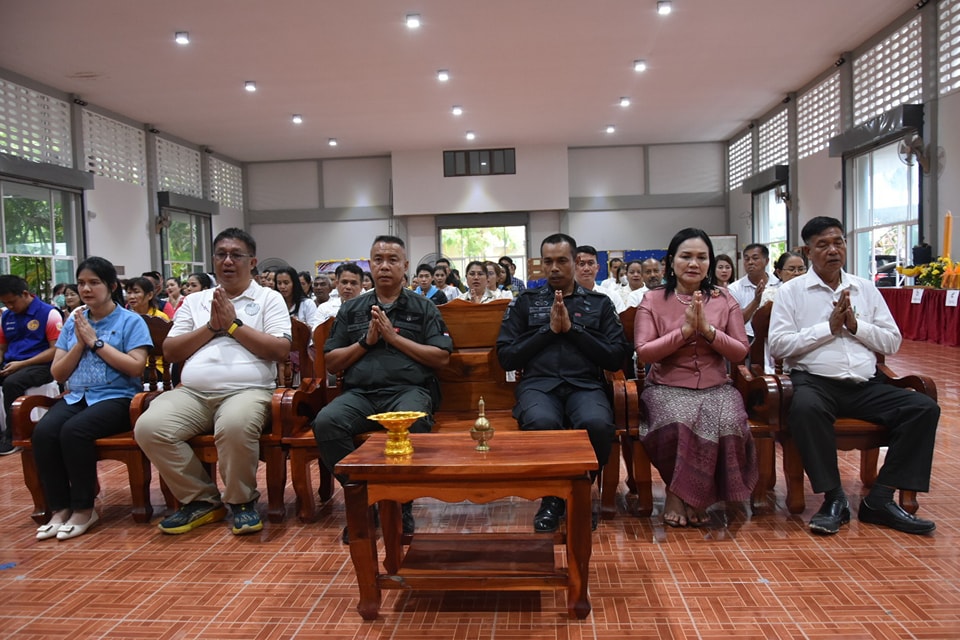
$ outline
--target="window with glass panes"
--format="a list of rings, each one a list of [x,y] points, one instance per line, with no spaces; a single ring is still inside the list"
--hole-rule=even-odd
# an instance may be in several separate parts
[[[771,265],[787,248],[787,205],[777,197],[777,188],[773,188],[753,194],[754,220],[754,241],[768,246]]]
[[[918,243],[920,207],[919,166],[906,164],[899,156],[898,141],[848,159],[849,190],[848,195],[848,235],[852,242],[848,250],[848,264],[856,275],[878,281],[884,274],[878,275],[878,269],[885,264],[908,264],[911,260],[911,248]],[[886,276],[897,276],[893,273]]]
[[[212,241],[211,234],[211,221],[209,215],[174,210],[164,209],[161,215],[169,218],[169,226],[161,230],[161,242],[164,276],[177,278],[183,281],[193,272],[210,272],[210,253]]]
[[[0,181],[0,218],[2,222],[2,247],[0,251],[0,273],[18,275],[26,280],[32,292],[49,301],[54,284],[74,282],[79,248],[82,244],[76,222],[79,218],[79,194],[70,191],[9,181]]]

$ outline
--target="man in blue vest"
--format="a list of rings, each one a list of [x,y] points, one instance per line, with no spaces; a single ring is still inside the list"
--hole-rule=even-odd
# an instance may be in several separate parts
[[[62,318],[58,310],[33,295],[24,279],[14,275],[2,275],[0,279],[0,301],[5,307],[0,325],[0,383],[3,393],[3,404],[6,420],[6,429],[0,437],[0,457],[20,450],[12,445],[12,430],[11,409],[13,402],[29,388],[44,385],[53,380],[50,370],[62,324]]]

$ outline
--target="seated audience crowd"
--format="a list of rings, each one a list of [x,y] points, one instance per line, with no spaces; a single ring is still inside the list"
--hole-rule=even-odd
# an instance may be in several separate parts
[[[162,353],[178,370],[179,385],[156,396],[133,428],[135,438],[180,506],[158,523],[166,534],[183,534],[231,515],[231,531],[239,535],[261,531],[257,474],[260,435],[269,418],[278,363],[290,355],[292,317],[312,329],[334,318],[323,352],[329,373],[342,373],[342,392],[310,419],[322,463],[330,473],[355,448],[358,435],[383,428],[366,416],[396,410],[425,412],[410,431],[431,432],[440,402],[437,370],[446,365],[455,346],[438,307],[456,299],[478,305],[508,299],[496,343],[497,357],[505,372],[521,371],[512,414],[521,430],[585,429],[601,469],[608,461],[616,427],[603,372],[620,370],[634,354],[644,384],[640,396],[640,442],[667,486],[661,517],[670,527],[701,527],[713,523],[712,512],[749,499],[758,480],[757,456],[742,396],[729,375],[746,357],[754,335],[751,320],[762,305],[772,304],[766,370],[771,374],[776,357],[794,386],[788,426],[815,492],[824,494],[824,503],[808,524],[813,533],[836,534],[852,515],[838,475],[833,423],[835,416],[860,417],[889,427],[892,441],[876,482],[859,506],[859,520],[909,533],[931,533],[934,523],[903,511],[892,499],[894,490],[928,491],[939,406],[927,396],[882,386],[875,355],[895,353],[902,338],[873,283],[846,273],[844,227],[834,218],[818,217],[805,224],[801,251],[783,251],[769,274],[770,248],[755,242],[743,248],[744,275],[737,280],[735,258],[715,254],[711,239],[702,229],[686,228],[673,236],[664,259],[608,260],[608,277],[598,283],[598,250],[559,232],[544,239],[540,247],[542,284],[530,288],[517,276],[513,258],[467,261],[463,275],[445,258],[411,268],[402,238],[375,237],[370,252],[370,272],[350,261],[318,274],[288,266],[258,270],[255,239],[242,229],[224,229],[213,242],[213,273],[197,272],[165,278],[154,270],[121,282],[111,262],[94,256],[79,263],[75,283],[57,283],[47,304],[19,276],[1,275],[0,372],[6,427],[0,437],[0,456],[18,451],[11,440],[11,405],[27,389],[57,382],[64,393],[34,428],[31,444],[51,520],[37,529],[36,539],[71,539],[96,525],[96,439],[131,430],[129,404],[138,391],[152,341],[143,315],[172,322]],[[535,532],[555,532],[566,510],[562,497],[544,496],[532,524]],[[199,434],[214,434],[222,491],[188,442]],[[415,532],[411,502],[401,507],[403,533]],[[619,315],[629,308],[633,324],[633,336],[625,336]]]

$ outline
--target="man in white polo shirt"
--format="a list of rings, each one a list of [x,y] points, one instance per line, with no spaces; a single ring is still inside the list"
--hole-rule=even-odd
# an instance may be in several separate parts
[[[221,232],[214,241],[214,268],[219,286],[186,297],[164,342],[164,359],[182,364],[181,387],[160,394],[136,423],[135,438],[182,506],[158,525],[164,533],[179,534],[226,517],[225,501],[233,508],[233,534],[253,533],[263,528],[256,506],[259,496],[256,479],[261,431],[269,418],[272,393],[276,385],[276,363],[289,355],[291,324],[286,304],[278,291],[259,286],[251,277],[251,268],[256,265],[256,243],[249,233],[234,227]],[[222,495],[187,442],[193,436],[213,432],[217,437],[218,468],[225,488]]]

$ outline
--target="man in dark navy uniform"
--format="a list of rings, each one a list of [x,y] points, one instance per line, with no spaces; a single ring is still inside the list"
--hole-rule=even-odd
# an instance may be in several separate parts
[[[447,364],[454,345],[436,305],[431,300],[403,287],[402,278],[408,266],[403,241],[398,237],[378,236],[371,247],[371,269],[375,284],[374,291],[342,303],[324,347],[327,369],[332,372],[344,371],[342,393],[320,411],[313,422],[313,429],[323,463],[332,474],[336,464],[354,449],[354,436],[383,428],[378,423],[368,420],[366,416],[389,411],[421,411],[429,414],[412,424],[410,432],[430,432],[433,422],[432,413],[439,404],[439,387],[434,370]],[[404,533],[413,533],[414,525],[410,502],[402,507]],[[344,528],[343,542],[348,542],[348,533]]]
[[[26,281],[16,275],[2,275],[0,279],[0,301],[5,307],[0,324],[0,382],[3,392],[3,405],[6,421],[6,429],[0,437],[0,456],[14,453],[19,449],[12,446],[12,432],[11,409],[13,402],[29,388],[43,385],[53,381],[50,368],[62,324],[62,318],[58,310],[39,299],[30,292]]]
[[[629,350],[619,318],[609,297],[601,293],[584,289],[574,281],[576,240],[566,234],[554,234],[544,239],[541,245],[542,265],[547,274],[547,286],[522,292],[506,310],[497,342],[498,358],[504,370],[524,370],[516,391],[517,401],[513,413],[522,430],[552,430],[581,427],[587,431],[601,468],[608,459],[615,430],[612,409],[604,391],[603,370],[618,370]],[[555,532],[565,511],[565,502],[558,497],[548,496],[543,498],[534,520],[534,529],[538,532]]]

